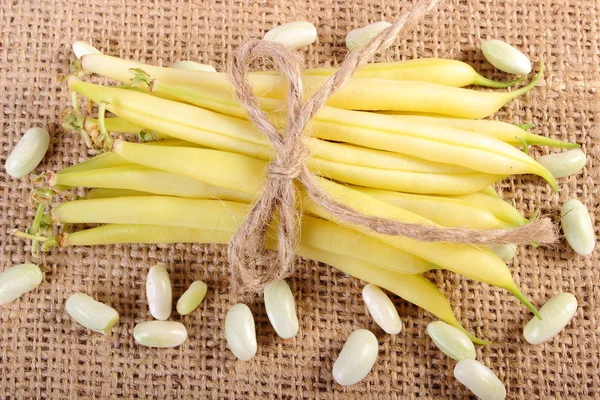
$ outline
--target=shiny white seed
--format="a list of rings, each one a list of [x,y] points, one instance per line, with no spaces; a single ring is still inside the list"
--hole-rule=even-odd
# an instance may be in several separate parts
[[[362,295],[364,300],[371,315],[376,323],[388,334],[399,334],[404,326],[393,303],[390,299],[378,286],[372,284],[368,284],[363,288]]]
[[[0,305],[4,305],[13,301],[22,295],[34,289],[39,286],[43,279],[42,273],[39,267],[34,264],[20,264],[7,269],[0,274]]]
[[[187,60],[179,61],[169,66],[173,68],[198,71],[211,72],[216,72],[216,70],[213,66],[206,64],[196,62]]]
[[[184,343],[187,338],[187,331],[184,325],[178,322],[170,321],[147,321],[137,324],[134,329],[133,334],[136,343],[149,347],[164,348],[176,347]]]
[[[481,43],[481,47],[484,57],[496,68],[504,72],[520,75],[531,73],[532,66],[530,61],[526,55],[514,47],[500,40],[494,39],[490,39]]]
[[[512,244],[505,244],[501,245],[488,245],[488,248],[501,258],[504,262],[508,262],[512,260],[516,253],[516,245]]]
[[[297,335],[299,327],[298,319],[296,313],[294,298],[291,289],[285,280],[278,280],[265,287],[264,294],[264,299],[267,315],[271,324],[279,336],[284,339],[289,339]]]
[[[8,174],[15,178],[19,178],[26,175],[35,169],[44,157],[48,149],[50,137],[47,131],[43,128],[35,127],[28,130],[19,141],[8,157],[5,164],[5,168]]]
[[[315,42],[317,37],[317,31],[315,26],[309,22],[305,21],[297,21],[295,22],[287,23],[276,27],[270,30],[265,34],[264,39],[265,40],[279,43],[293,50],[302,47],[307,46]]]
[[[569,151],[541,156],[536,160],[547,169],[548,169],[555,178],[562,178],[576,173],[583,169],[586,163],[586,154],[580,149],[569,150]]]
[[[378,352],[378,342],[374,334],[367,330],[363,329],[358,329],[349,336],[333,366],[333,376],[336,382],[343,386],[348,386],[359,382],[370,372],[377,358]]]
[[[225,335],[227,343],[233,354],[239,359],[243,361],[248,361],[257,353],[257,345],[254,318],[249,308],[244,304],[239,303],[232,306],[226,315],[225,326]]]
[[[119,318],[118,312],[113,308],[103,303],[97,301],[91,297],[83,293],[75,293],[69,297],[66,303],[66,311],[73,319],[83,326],[94,331],[105,334],[112,328]]]
[[[158,264],[149,269],[146,284],[146,291],[151,315],[158,320],[165,320],[169,318],[172,308],[172,290],[169,275],[164,265]]]
[[[201,303],[205,296],[207,291],[207,286],[204,282],[200,281],[194,281],[190,286],[183,294],[180,298],[177,303],[176,308],[179,314],[183,315],[187,315],[194,311]]]
[[[352,51],[365,46],[376,36],[382,31],[391,26],[391,24],[384,21],[383,21],[370,24],[363,27],[352,30],[346,35],[346,47],[351,51]],[[394,42],[394,38],[393,38],[385,42],[379,47],[378,51],[381,52],[390,47]]]
[[[506,396],[506,390],[503,384],[493,372],[484,365],[477,361],[472,359],[463,359],[457,363],[454,369],[454,377],[478,397],[482,400],[503,400]]]
[[[454,327],[442,321],[435,321],[428,324],[427,328],[427,332],[436,346],[446,355],[458,361],[465,359],[475,359],[476,355],[475,347],[472,342],[465,333]]]
[[[79,59],[85,55],[92,54],[102,54],[98,49],[87,43],[83,41],[77,41],[73,43],[72,48],[75,55],[77,59]]]
[[[586,206],[578,200],[574,199],[570,199],[561,207],[561,219],[562,229],[567,241],[576,253],[583,256],[588,256],[593,252],[596,243],[596,239],[590,215]]]
[[[577,299],[571,293],[563,292],[555,295],[543,305],[539,312],[542,316],[542,320],[535,317],[530,320],[523,329],[523,334],[527,342],[531,344],[540,344],[548,341],[554,338],[570,321],[573,317],[577,309]]]

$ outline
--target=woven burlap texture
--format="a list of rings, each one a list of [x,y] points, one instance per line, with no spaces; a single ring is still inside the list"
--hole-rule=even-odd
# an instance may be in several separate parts
[[[249,362],[236,361],[226,346],[223,333],[224,314],[234,300],[228,289],[225,247],[196,244],[104,246],[53,251],[38,261],[46,275],[39,289],[0,309],[0,399],[50,398],[54,399],[189,398],[466,398],[471,394],[451,377],[455,362],[436,349],[424,331],[432,316],[397,298],[393,298],[406,325],[402,334],[386,335],[367,314],[360,292],[364,284],[327,266],[298,259],[297,272],[289,281],[297,301],[300,331],[295,339],[284,341],[277,337],[269,323],[260,297],[248,303],[255,316],[259,348],[257,356]],[[307,66],[335,65],[343,59],[345,32],[369,22],[392,19],[411,5],[407,0],[297,1],[272,0],[208,1],[149,0],[127,1],[89,0],[79,2],[3,0],[0,9],[0,164],[30,126],[45,126],[52,136],[50,148],[39,170],[57,170],[92,156],[79,137],[60,129],[59,115],[69,101],[68,93],[55,77],[68,71],[72,41],[87,40],[107,54],[163,65],[182,59],[195,59],[223,69],[239,45],[248,38],[260,37],[274,25],[295,20],[311,20],[318,28],[318,42],[304,52]],[[534,91],[512,102],[494,116],[506,121],[536,124],[535,133],[580,143],[589,157],[584,172],[560,180],[561,193],[555,194],[540,179],[527,176],[510,178],[496,187],[527,216],[538,210],[557,219],[561,203],[574,196],[587,204],[598,232],[599,213],[597,181],[600,152],[600,30],[600,6],[596,0],[576,1],[557,0],[483,1],[446,0],[381,58],[389,60],[431,56],[463,59],[489,78],[508,79],[484,62],[478,48],[482,38],[501,38],[521,48],[535,60],[544,59],[548,68],[544,80]],[[550,248],[521,247],[511,269],[524,292],[539,306],[559,290],[574,293],[581,304],[571,324],[555,340],[540,346],[529,345],[522,339],[522,327],[532,315],[505,291],[439,271],[429,275],[450,298],[459,319],[479,336],[495,342],[477,350],[478,359],[491,368],[505,384],[511,399],[600,398],[600,303],[600,276],[598,250],[589,258],[578,257],[564,242]],[[210,289],[200,309],[187,317],[172,316],[189,327],[189,340],[180,348],[160,350],[135,345],[132,335],[134,324],[151,318],[145,296],[145,277],[151,264],[166,262],[174,282],[176,297],[194,280],[203,279]],[[10,236],[12,229],[24,229],[32,222],[34,211],[26,202],[32,185],[28,178],[12,179],[2,170],[0,177],[0,269],[31,260],[28,243]],[[346,389],[334,384],[331,373],[333,363],[350,331],[363,327],[375,332],[381,346],[376,366],[363,382]],[[122,317],[109,336],[92,333],[73,322],[65,312],[65,300],[75,291],[83,291],[117,309]],[[532,148],[536,156],[550,152],[545,148]]]

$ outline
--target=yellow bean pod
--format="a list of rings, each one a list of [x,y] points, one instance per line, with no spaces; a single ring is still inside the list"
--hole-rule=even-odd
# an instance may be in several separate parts
[[[138,165],[131,165],[127,166],[86,170],[64,174],[60,173],[53,176],[49,182],[52,187],[57,187],[64,189],[75,187],[114,189],[127,189],[158,194],[194,198],[214,198],[247,202],[251,201],[252,197],[238,191],[230,190],[206,184],[190,178],[161,170]]]
[[[403,61],[373,63],[362,66],[352,76],[356,78],[364,78],[409,81],[419,81],[454,87],[462,87],[470,85],[476,85],[497,88],[505,88],[515,84],[522,80],[521,78],[506,82],[497,82],[486,78],[479,74],[469,65],[458,60],[434,58],[423,58]],[[339,68],[316,68],[307,70],[302,73],[308,76],[329,76],[336,72]]]
[[[452,118],[417,115],[394,115],[394,118],[400,121],[424,123],[444,127],[450,127],[480,133],[497,139],[514,146],[520,146],[526,143],[530,145],[537,145],[561,148],[579,148],[580,144],[561,141],[538,135],[529,132],[516,125],[496,120],[477,120],[458,118]]]
[[[127,133],[132,134],[137,134],[144,129],[142,126],[132,123],[121,118],[113,117],[109,117],[104,120],[106,129],[111,132]],[[94,118],[90,116],[86,116],[83,126],[85,130],[90,131],[98,128],[98,119]]]
[[[493,186],[489,186],[478,192],[482,194],[483,194],[497,198],[501,198],[501,197],[496,191]]]
[[[130,166],[134,165],[111,152],[106,152],[84,161],[63,169],[56,175],[63,175],[91,170],[109,168]]]
[[[388,203],[407,210],[424,217],[434,222],[446,227],[461,227],[475,229],[505,229],[510,227],[511,225],[499,219],[487,209],[478,205],[457,199],[446,197],[419,195],[361,187],[352,187],[354,189]]]
[[[110,152],[106,152],[93,157],[92,158],[78,163],[74,165],[63,169],[57,174],[65,174],[75,172],[79,172],[97,169],[110,168],[117,167],[132,166],[133,164],[125,160]],[[148,145],[163,146],[180,146],[193,147],[197,148],[202,147],[197,144],[180,140],[163,140],[159,141],[147,143]],[[117,120],[121,118],[113,118]],[[116,123],[121,125],[121,122]]]
[[[356,185],[388,190],[424,194],[463,194],[477,192],[491,184],[503,179],[505,175],[495,175],[477,172],[458,174],[421,173],[409,171],[401,171],[354,166],[347,169],[346,164],[336,163],[319,159],[312,159],[307,162],[312,171],[316,171],[321,176]]]
[[[503,199],[499,197],[490,196],[482,193],[473,193],[464,195],[452,196],[452,198],[464,201],[486,208],[500,220],[505,222],[513,226],[519,226],[527,223],[527,219],[513,206]]]
[[[88,192],[85,198],[88,199],[94,199],[109,198],[122,197],[145,196],[150,196],[155,195],[154,193],[125,189],[115,189],[99,188],[95,188]]]

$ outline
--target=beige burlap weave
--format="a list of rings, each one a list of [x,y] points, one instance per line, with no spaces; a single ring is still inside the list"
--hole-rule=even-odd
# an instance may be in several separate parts
[[[327,267],[299,259],[291,284],[296,297],[301,330],[295,340],[281,341],[268,323],[261,298],[249,305],[256,316],[259,353],[250,363],[237,362],[227,349],[221,328],[230,300],[225,247],[198,245],[104,246],[56,251],[43,256],[44,283],[35,291],[0,309],[0,398],[229,398],[466,398],[470,393],[451,377],[454,362],[436,350],[424,331],[431,316],[399,299],[394,299],[405,322],[405,331],[396,337],[384,334],[367,314],[360,293],[363,283]],[[411,2],[364,0],[350,1],[148,1],[21,1],[5,0],[0,3],[0,164],[28,126],[47,126],[52,136],[50,151],[40,168],[56,170],[91,156],[79,138],[60,130],[58,116],[69,100],[63,84],[56,84],[55,75],[67,71],[73,40],[86,39],[106,53],[162,65],[181,59],[196,59],[223,68],[243,40],[260,36],[274,24],[306,18],[319,27],[319,42],[304,53],[308,66],[334,65],[344,59],[344,35],[351,28],[382,19],[392,20]],[[560,203],[575,196],[588,205],[596,227],[599,219],[598,192],[600,145],[600,6],[597,1],[470,1],[446,0],[382,58],[389,59],[432,56],[457,58],[469,62],[489,78],[507,79],[485,63],[477,49],[480,38],[499,37],[524,49],[534,59],[544,58],[549,70],[540,86],[495,115],[507,121],[537,123],[534,132],[581,143],[589,158],[584,173],[560,180],[561,192],[555,195],[538,177],[517,177],[496,185],[500,192],[528,216],[536,209],[556,217]],[[555,292],[563,290],[575,293],[581,305],[574,320],[557,339],[541,347],[525,344],[520,331],[531,315],[506,292],[443,272],[429,275],[450,298],[461,321],[478,335],[495,342],[478,350],[478,358],[499,374],[512,399],[600,398],[599,311],[600,277],[598,250],[588,259],[580,258],[563,243],[551,248],[520,248],[512,269],[524,292],[539,306]],[[173,316],[188,326],[190,338],[183,347],[160,351],[136,346],[131,335],[134,324],[149,318],[143,283],[149,266],[158,261],[169,264],[177,296],[195,279],[204,279],[211,289],[200,310],[184,318]],[[0,269],[30,260],[28,244],[7,234],[14,228],[23,229],[32,221],[34,211],[26,202],[31,185],[27,179],[14,180],[0,172]],[[380,355],[373,371],[362,383],[345,389],[333,384],[331,366],[349,332],[358,327],[370,328],[380,340]],[[70,320],[64,309],[65,299],[74,291],[83,291],[117,308],[122,318],[109,337],[86,332]],[[549,152],[544,148],[534,148],[536,155]]]

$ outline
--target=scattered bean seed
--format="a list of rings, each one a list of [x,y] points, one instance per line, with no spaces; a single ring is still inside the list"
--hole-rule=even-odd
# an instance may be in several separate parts
[[[373,333],[364,329],[358,329],[349,336],[333,366],[333,376],[336,382],[343,386],[348,386],[359,382],[370,372],[377,358],[378,352],[378,341]]]
[[[75,293],[69,297],[66,303],[66,311],[73,319],[83,326],[94,331],[105,334],[109,332],[112,327],[119,320],[119,314],[115,309],[103,303],[97,301],[91,297],[83,293]]]
[[[458,361],[465,359],[475,359],[476,353],[474,346],[472,342],[465,333],[454,327],[442,321],[435,321],[428,324],[427,328],[427,332],[436,346],[446,355]]]
[[[32,290],[39,286],[43,279],[42,273],[38,266],[34,264],[20,264],[7,269],[0,274],[0,305],[5,305],[15,300],[23,294]]]
[[[307,46],[315,42],[317,37],[317,31],[315,26],[309,22],[305,21],[298,21],[280,25],[270,30],[265,34],[264,39],[265,40],[279,43],[291,49],[297,49],[301,47]]]
[[[165,320],[169,318],[172,308],[172,290],[169,275],[164,265],[158,264],[152,267],[151,267],[148,273],[146,285],[146,291],[151,315],[158,320]]]
[[[346,45],[348,49],[352,51],[365,46],[377,35],[382,31],[392,25],[384,21],[369,24],[363,27],[352,30],[346,35]],[[382,44],[377,51],[381,52],[387,49],[393,44],[394,40],[392,39],[387,42]]]
[[[370,314],[378,325],[388,334],[399,334],[404,326],[393,303],[384,291],[383,291],[377,286],[372,284],[368,284],[363,288],[362,295]]]
[[[539,311],[542,317],[542,321],[534,316],[526,325],[523,331],[524,336],[527,342],[531,344],[540,344],[548,341],[554,338],[570,321],[573,317],[577,309],[577,299],[571,293],[563,292],[555,295],[543,305]]]
[[[147,321],[137,324],[135,327],[133,333],[136,343],[149,347],[164,348],[176,347],[184,343],[187,338],[187,331],[184,325],[178,322],[170,321]]]
[[[5,164],[5,168],[8,174],[15,178],[23,177],[35,169],[44,157],[48,149],[49,143],[49,134],[44,128],[35,127],[28,130],[19,141],[8,157]]]
[[[494,39],[490,39],[481,43],[481,48],[484,56],[493,66],[502,71],[513,74],[522,75],[530,73],[532,69],[531,63],[527,56],[514,47],[500,40]]]
[[[512,244],[506,244],[502,245],[488,245],[488,248],[499,256],[504,262],[508,262],[512,260],[516,253],[516,245]]]
[[[267,315],[273,327],[279,336],[284,339],[289,339],[297,335],[299,326],[295,306],[294,297],[290,288],[285,280],[278,280],[268,285],[264,291],[264,299]]]
[[[583,256],[588,256],[593,252],[596,243],[596,239],[590,215],[586,206],[578,200],[574,199],[570,199],[561,207],[561,221],[563,232],[567,241],[576,253]]]
[[[245,304],[238,303],[232,306],[226,315],[225,326],[225,335],[227,343],[233,354],[239,359],[243,361],[248,361],[257,353],[257,345],[254,319],[250,310]]]
[[[536,160],[549,170],[555,178],[562,178],[577,173],[585,167],[586,161],[586,155],[581,149],[572,149],[564,152],[546,155],[540,157]]]
[[[187,315],[194,311],[201,303],[205,296],[207,291],[207,286],[204,282],[200,281],[194,281],[190,286],[183,294],[178,301],[176,307],[179,314],[183,315]]]
[[[472,359],[463,359],[457,363],[454,369],[454,377],[482,400],[503,400],[506,396],[506,390],[503,384],[493,372],[489,368],[477,361]]]

